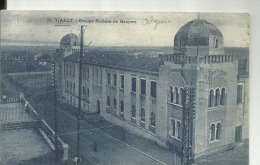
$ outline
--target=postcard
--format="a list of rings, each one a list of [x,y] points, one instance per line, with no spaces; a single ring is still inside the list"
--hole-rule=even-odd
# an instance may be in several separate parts
[[[114,165],[128,164],[199,165],[249,164],[249,15],[245,13],[204,13],[164,12],[52,11],[17,11],[1,11],[1,50],[0,129],[0,162],[5,165],[46,164],[83,165],[87,164]]]

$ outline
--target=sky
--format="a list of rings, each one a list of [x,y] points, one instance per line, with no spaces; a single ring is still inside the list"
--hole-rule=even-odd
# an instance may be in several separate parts
[[[249,47],[249,14],[215,13],[198,13],[160,12],[86,12],[80,11],[76,12],[68,11],[59,12],[55,11],[1,11],[1,41],[3,45],[33,45],[58,46],[61,39],[65,34],[72,33],[79,35],[80,25],[88,25],[85,27],[84,40],[87,44],[92,40],[92,46],[172,46],[174,37],[177,32],[185,23],[198,18],[206,20],[215,25],[222,33],[224,37],[224,43],[226,47]],[[86,22],[78,22],[83,19]]]

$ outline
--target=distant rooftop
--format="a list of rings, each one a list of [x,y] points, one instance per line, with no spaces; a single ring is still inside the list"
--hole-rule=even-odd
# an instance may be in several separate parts
[[[133,56],[135,55],[127,55],[125,52],[121,51],[106,51],[100,52],[96,51],[92,51],[90,52],[84,52],[83,63],[92,65],[96,65],[109,67],[113,67],[122,69],[126,69],[140,71],[152,72],[157,73],[159,70],[159,58],[157,57],[151,57],[143,55]],[[66,57],[65,59],[71,61],[78,62],[79,56],[79,52],[76,52]]]

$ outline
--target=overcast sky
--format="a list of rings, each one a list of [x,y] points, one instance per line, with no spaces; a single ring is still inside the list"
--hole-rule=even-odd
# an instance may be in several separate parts
[[[58,45],[61,39],[65,34],[70,33],[79,34],[79,25],[78,20],[81,19],[90,21],[93,20],[93,23],[80,23],[88,26],[85,30],[84,39],[86,43],[92,41],[92,46],[172,46],[174,36],[181,26],[190,21],[198,18],[198,13],[181,13],[131,12],[76,12],[34,11],[2,11],[1,22],[1,34],[2,44],[31,45],[54,45]],[[210,22],[220,29],[224,37],[224,44],[228,47],[248,47],[249,43],[249,15],[245,14],[226,14],[200,13],[199,15],[200,19],[204,19]],[[120,20],[127,21],[133,21],[137,23],[120,23]],[[97,19],[100,21],[111,21],[112,23],[97,23]],[[57,22],[61,20],[68,19],[73,21],[71,22]],[[165,23],[160,23],[156,25],[155,21],[162,21]],[[56,25],[71,25],[69,26],[54,26]],[[113,23],[114,20],[118,20],[118,23]]]

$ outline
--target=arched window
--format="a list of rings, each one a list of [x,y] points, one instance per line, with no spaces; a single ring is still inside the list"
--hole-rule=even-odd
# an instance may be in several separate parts
[[[110,98],[111,97],[107,96],[107,106],[110,106]]]
[[[150,120],[151,124],[150,122],[151,126],[155,126],[155,113],[153,112],[151,112],[151,122]]]
[[[69,82],[67,81],[66,85],[66,89],[69,90]]]
[[[215,124],[212,124],[210,128],[210,141],[214,141],[215,139]]]
[[[115,97],[113,100],[113,106],[115,110],[117,105],[116,99]]]
[[[178,88],[176,86],[174,89],[174,103],[177,104],[179,103],[179,97]]]
[[[173,102],[173,89],[171,85],[169,90],[170,96],[170,102],[174,103]]]
[[[145,122],[143,121],[145,121],[145,111],[143,107],[141,110],[141,121]]]
[[[183,105],[182,101],[183,93],[183,88],[180,88],[179,95],[179,104],[182,105]]]
[[[73,83],[73,92],[75,92],[75,83]]]
[[[221,124],[219,123],[217,124],[216,135],[216,139],[218,139],[218,141],[221,137]]]
[[[177,123],[177,130],[178,134],[177,138],[180,139],[181,131],[181,125],[179,121]]]
[[[135,105],[132,105],[131,117],[132,116],[134,119],[136,116],[136,109]]]
[[[176,134],[175,121],[175,120],[172,120],[172,136],[176,137],[175,136]]]
[[[215,106],[219,106],[220,104],[220,92],[219,88],[216,89],[215,98]]]
[[[124,110],[124,103],[121,99],[120,104],[120,112],[122,112],[123,114]]]
[[[226,103],[226,93],[225,88],[222,88],[221,92],[220,101],[220,105],[225,105]]]
[[[218,48],[219,42],[218,44],[218,39],[215,39],[214,48]]]
[[[209,107],[213,107],[214,103],[214,91],[212,88],[209,93]]]

